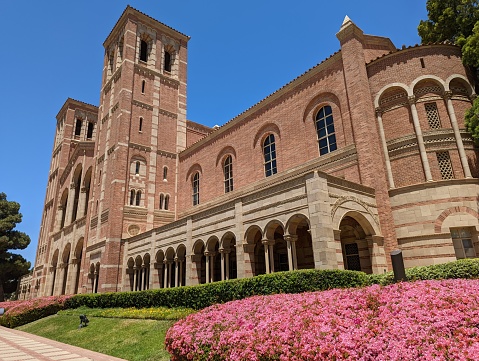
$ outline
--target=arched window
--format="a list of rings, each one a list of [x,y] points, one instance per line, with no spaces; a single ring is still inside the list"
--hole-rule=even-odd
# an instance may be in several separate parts
[[[233,191],[233,176],[232,159],[231,155],[228,155],[225,160],[223,168],[224,172],[224,177],[225,193],[227,193],[231,191]]]
[[[145,88],[146,82],[144,79],[142,82],[141,92],[144,94],[145,92]]]
[[[167,178],[168,168],[165,166],[163,169],[163,180],[165,180],[166,182]]]
[[[328,105],[321,108],[317,114],[316,119],[316,127],[318,139],[320,155],[324,155],[337,149],[333,118],[331,106]]]
[[[135,190],[131,190],[130,193],[130,205],[134,205],[135,197]]]
[[[199,195],[200,180],[200,176],[198,172],[194,174],[194,175],[192,178],[192,192],[193,204],[194,206],[199,204],[199,199],[200,193]]]
[[[169,209],[169,200],[170,196],[168,195],[165,196],[164,205],[164,209],[167,210]]]
[[[77,119],[75,125],[75,130],[74,135],[75,137],[79,137],[81,135],[82,121],[81,119]]]
[[[92,139],[93,135],[94,124],[92,122],[88,122],[87,131],[87,140]]]
[[[146,41],[145,40],[141,40],[140,43],[140,61],[147,62],[148,49],[148,45]]]
[[[138,175],[139,175],[140,171],[140,161],[136,161],[135,170],[135,174]]]
[[[164,205],[164,195],[162,194],[160,194],[159,209],[163,209]]]
[[[140,190],[136,192],[136,201],[135,205],[138,206],[140,206],[141,196],[141,192]]]
[[[171,54],[167,51],[165,51],[164,56],[164,70],[168,72],[171,72]]]
[[[276,151],[275,148],[275,138],[273,134],[269,134],[265,139],[263,145],[264,161],[265,173],[266,177],[270,176],[277,173]]]

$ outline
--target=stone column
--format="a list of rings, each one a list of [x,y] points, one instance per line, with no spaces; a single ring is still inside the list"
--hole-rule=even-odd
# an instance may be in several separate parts
[[[193,285],[200,284],[201,280],[201,279],[198,274],[202,270],[198,270],[198,266],[202,267],[201,266],[201,262],[202,256],[201,254],[194,254],[190,256],[191,258],[191,269],[189,282],[191,282],[187,285]],[[188,267],[186,276],[188,277]]]
[[[57,212],[55,222],[55,231],[57,231],[61,230],[61,223],[64,207],[63,205],[59,205],[57,209]]]
[[[169,270],[168,263],[165,259],[164,262],[164,271],[163,278],[164,276],[163,284],[163,288],[168,288],[168,272]]]
[[[137,289],[137,280],[138,282],[137,275],[137,268],[135,265],[133,268],[133,291],[136,291]]]
[[[270,272],[270,265],[269,248],[268,243],[269,243],[268,239],[264,239],[261,241],[264,247],[265,258],[265,262],[266,274],[269,274]]]
[[[371,260],[372,273],[377,274],[381,274],[387,271],[387,267],[386,256],[384,250],[384,238],[381,236],[377,236],[373,235],[371,236],[366,236],[366,240],[367,242]]]
[[[75,196],[76,184],[71,182],[69,191],[68,196],[67,209],[65,217],[65,222],[64,226],[66,226],[72,223],[73,221],[73,208],[75,200]]]
[[[460,157],[462,167],[464,172],[465,178],[472,178],[470,169],[464,147],[457,120],[452,102],[452,91],[446,91],[444,94],[446,101],[447,105],[447,109],[451,123],[453,129],[457,147]]]
[[[412,115],[418,146],[423,167],[425,175],[427,181],[433,181],[432,175],[430,169],[426,151],[422,132],[416,107],[416,98],[414,95],[407,98],[409,102]]]
[[[179,260],[176,256],[175,261],[175,286],[178,287],[179,285]]]
[[[338,265],[336,251],[336,245],[334,239],[331,211],[331,203],[329,195],[327,179],[319,174],[316,170],[306,175],[306,187],[309,216],[311,227],[311,232],[315,269],[337,269]]]
[[[153,288],[156,289],[163,288],[163,270],[164,268],[163,263],[156,262],[158,263],[154,263],[154,266],[157,271],[156,270],[157,278],[158,282],[153,281]]]
[[[55,282],[54,295],[61,295],[63,286],[63,282],[65,273],[65,264],[63,263],[57,265],[57,269]]]
[[[245,242],[247,241],[243,241],[242,247],[241,247],[243,255],[244,261],[244,277],[253,277],[256,271],[256,269],[255,271],[256,265],[254,263],[254,254],[255,244],[249,244]],[[238,273],[238,278],[240,278],[240,273]],[[239,247],[237,247],[237,250],[241,248]]]
[[[97,279],[98,271],[95,269],[93,276],[92,293],[96,293],[97,283]]]
[[[184,260],[179,260],[179,281],[178,286],[186,286],[183,283],[183,266]]]
[[[274,241],[270,241],[268,245],[269,250],[270,268],[270,272],[273,273],[275,272],[274,265],[274,247],[275,241],[273,240]]]
[[[335,243],[336,245],[337,258],[338,268],[341,269],[346,269],[343,256],[341,241],[341,230],[337,229],[334,229],[333,231]]]
[[[77,208],[76,217],[76,219],[82,218],[84,216],[85,204],[86,200],[87,188],[85,187],[81,187],[80,192]]]
[[[210,254],[209,252],[205,252],[204,254],[206,259],[206,279],[205,283],[210,283]]]
[[[219,249],[219,251],[221,258],[221,280],[225,280],[225,250],[223,249]]]
[[[395,188],[392,171],[387,145],[384,129],[382,119],[382,112],[381,108],[376,108],[376,113],[379,130],[379,135],[381,140],[381,144],[385,160],[386,165],[387,177],[390,189],[391,188]]]

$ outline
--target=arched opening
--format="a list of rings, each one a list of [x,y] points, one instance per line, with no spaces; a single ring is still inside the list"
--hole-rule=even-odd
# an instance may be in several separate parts
[[[135,270],[134,289],[136,291],[138,291],[142,290],[142,283],[143,279],[142,268],[142,262],[143,264],[142,258],[139,254],[135,259]]]
[[[68,189],[65,189],[62,194],[62,196],[60,202],[59,209],[60,215],[59,230],[63,229],[65,225],[66,215],[67,206],[68,202]]]
[[[85,197],[83,213],[84,217],[86,215],[88,210],[90,197],[91,179],[92,173],[92,169],[91,167],[87,170],[83,183],[85,188],[81,191],[85,193]]]
[[[196,275],[199,283],[201,284],[206,283],[206,263],[205,248],[204,244],[202,240],[197,240],[193,248],[193,255],[194,253],[193,260],[194,265],[196,268]]]
[[[167,270],[166,268],[167,273],[166,282],[166,287],[169,288],[174,287],[176,286],[175,277],[176,279],[175,264],[175,250],[171,247],[167,249],[166,254],[166,262]]]
[[[142,290],[147,290],[151,287],[149,287],[150,281],[150,256],[149,254],[145,254],[145,256],[143,258],[143,264],[142,268],[143,278]]]
[[[157,271],[158,286],[161,288],[165,288],[164,279],[165,267],[164,260],[165,262],[164,252],[160,249],[156,254],[156,258],[155,256],[156,261],[155,268]]]
[[[179,245],[176,252],[177,254],[177,261],[176,259],[177,264],[178,276],[177,274],[178,279],[177,286],[185,286],[186,284],[186,247],[183,245]]]
[[[98,261],[95,266],[95,278],[94,289],[94,293],[98,293],[99,281],[100,264]]]
[[[81,270],[81,264],[83,248],[83,240],[84,242],[83,236],[77,243],[76,247],[75,248],[74,254],[76,270],[75,281],[73,292],[75,294],[79,293],[78,292],[79,283]]]
[[[71,222],[74,222],[77,218],[77,213],[81,186],[82,166],[79,164],[74,172],[72,184],[74,185],[74,190],[73,207],[71,217]]]
[[[64,269],[63,275],[62,286],[61,295],[65,295],[67,286],[70,258],[71,246],[69,242],[65,247],[62,256],[63,267]]]
[[[52,283],[50,295],[54,295],[56,278],[57,269],[58,263],[59,251],[57,248],[54,253],[52,258],[51,269],[51,273]]]
[[[206,259],[206,283],[214,282],[221,280],[221,256],[219,252],[219,241],[217,237],[212,237],[207,241],[206,252],[205,251]]]
[[[287,232],[285,239],[288,243],[288,260],[291,254],[291,259],[290,263],[293,269],[310,269],[314,268],[314,257],[312,245],[312,240],[309,229],[309,222],[306,216],[299,214],[289,218],[286,228]]]
[[[134,287],[135,271],[135,262],[133,258],[131,256],[128,260],[127,265],[127,270],[126,272],[128,276],[129,282],[129,289],[130,291],[134,291]]]
[[[224,262],[224,279],[228,280],[229,279],[237,279],[237,268],[236,245],[236,240],[234,234],[228,232],[223,238],[222,242],[222,246],[224,254],[224,259],[223,264]]]
[[[251,246],[250,250],[251,270],[253,276],[255,276],[266,273],[265,255],[264,246],[262,242],[262,232],[259,227],[253,225],[246,233],[246,238],[247,244]]]
[[[361,225],[351,216],[346,216],[341,220],[339,228],[340,228],[340,236],[342,252],[343,256],[344,268],[348,270],[352,270],[361,271],[370,274],[372,273],[372,263],[365,232]]]

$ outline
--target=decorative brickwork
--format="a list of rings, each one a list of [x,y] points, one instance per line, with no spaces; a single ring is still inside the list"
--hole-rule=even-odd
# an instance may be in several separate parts
[[[210,128],[186,119],[187,47],[189,37],[128,6],[105,41],[105,55],[99,107],[68,99],[59,111],[34,273],[20,283],[23,298],[56,294],[137,290],[188,285],[293,269],[360,269],[369,273],[382,273],[391,268],[389,252],[402,248],[407,267],[448,261],[456,257],[449,228],[467,228],[475,247],[479,249],[477,202],[478,153],[464,127],[463,118],[475,94],[460,58],[460,49],[450,44],[432,44],[396,50],[388,38],[366,35],[347,17],[337,34],[341,50],[220,127]],[[422,68],[420,58],[428,65]]]

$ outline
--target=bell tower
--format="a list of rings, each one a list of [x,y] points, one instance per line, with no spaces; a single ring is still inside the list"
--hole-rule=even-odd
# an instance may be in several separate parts
[[[99,286],[98,292],[116,291],[120,289],[122,257],[122,240],[175,220],[177,154],[186,147],[186,91],[187,45],[189,37],[128,6],[103,44],[105,51],[98,121],[98,133],[96,147],[94,181],[92,181],[93,201],[86,254],[86,260],[90,270],[89,277]]]

